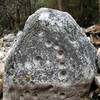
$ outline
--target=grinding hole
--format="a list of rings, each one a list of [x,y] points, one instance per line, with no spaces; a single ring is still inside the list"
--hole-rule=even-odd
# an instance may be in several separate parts
[[[64,93],[60,93],[61,96],[64,96],[66,94]]]
[[[45,44],[47,48],[48,46],[48,48],[52,46],[51,40],[50,42],[49,39]]]
[[[60,60],[61,59],[64,57],[64,53],[63,50],[59,50],[57,56]]]
[[[60,73],[61,76],[65,76],[67,74],[65,70],[62,70]]]
[[[38,94],[34,94],[34,96],[38,96]]]
[[[61,50],[59,50],[58,53],[59,55],[63,55],[63,51]]]
[[[42,60],[41,56],[36,56],[36,60],[38,61]]]
[[[63,99],[65,98],[65,93],[60,93],[60,98]]]
[[[30,91],[26,90],[24,92],[25,95],[29,95],[30,93]]]
[[[64,62],[60,62],[60,65],[64,65]]]

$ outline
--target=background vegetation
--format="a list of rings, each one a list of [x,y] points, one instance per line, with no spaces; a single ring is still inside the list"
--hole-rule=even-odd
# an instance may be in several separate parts
[[[28,18],[28,16],[35,12],[38,8],[43,7],[47,7],[69,12],[76,20],[80,26],[85,27],[87,27],[94,24],[98,24],[99,20],[99,15],[100,15],[99,13],[100,9],[99,4],[100,0],[0,0],[0,34],[5,33],[7,33],[12,30],[17,31],[23,29],[23,27],[27,18]]]

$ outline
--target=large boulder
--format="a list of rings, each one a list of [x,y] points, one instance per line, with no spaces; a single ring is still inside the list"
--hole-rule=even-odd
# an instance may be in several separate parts
[[[37,10],[34,14],[29,17],[25,24],[25,26],[23,32],[20,36],[18,36],[17,40],[9,51],[7,55],[5,68],[4,81],[4,100],[79,100],[81,96],[85,95],[86,92],[88,92],[90,86],[96,72],[96,67],[95,63],[96,55],[95,49],[88,39],[87,38],[85,34],[76,22],[71,16],[71,15],[66,12],[62,12],[57,10],[45,8],[40,8],[42,9]]]

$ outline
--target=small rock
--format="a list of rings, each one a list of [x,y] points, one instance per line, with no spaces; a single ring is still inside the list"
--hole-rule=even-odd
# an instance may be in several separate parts
[[[4,71],[4,64],[1,60],[0,62],[0,76],[1,78],[1,73],[5,72]]]
[[[3,45],[3,39],[0,39],[0,49]]]
[[[2,46],[6,47],[10,47],[11,46],[10,42],[4,42],[4,45]]]
[[[96,85],[100,88],[100,75],[96,75],[95,77],[95,81]]]
[[[3,86],[3,82],[1,78],[0,80],[0,93],[2,92]]]
[[[6,35],[3,39],[3,41],[10,42],[12,42],[15,38],[16,36],[13,34],[10,34]]]
[[[0,51],[0,60],[2,60],[5,56],[5,52]]]
[[[87,37],[89,41],[91,41],[90,37]]]
[[[100,48],[98,48],[97,53],[97,64],[100,70]]]
[[[4,64],[1,60],[0,63],[0,95],[3,89],[3,76],[4,68]]]
[[[1,49],[0,47],[0,51],[5,51],[5,48],[3,46]]]
[[[98,48],[97,54],[98,56],[100,52],[100,48]]]

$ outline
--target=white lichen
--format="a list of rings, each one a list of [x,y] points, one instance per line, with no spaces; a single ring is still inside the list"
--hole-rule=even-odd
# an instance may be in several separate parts
[[[40,32],[39,35],[39,37],[43,37],[43,32]]]
[[[47,20],[48,20],[49,16],[49,13],[48,12],[44,12],[43,14],[42,12],[39,18],[39,20],[44,20],[42,21]]]

